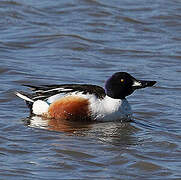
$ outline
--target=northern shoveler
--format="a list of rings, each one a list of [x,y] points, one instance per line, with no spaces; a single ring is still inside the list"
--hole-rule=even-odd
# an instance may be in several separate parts
[[[23,92],[16,92],[15,94],[19,97],[25,100],[30,110],[31,115],[35,115],[44,117],[48,118],[73,120],[94,120],[107,121],[120,120],[124,118],[129,118],[132,113],[131,108],[127,100],[126,101],[126,96],[130,95],[137,89],[153,86],[157,81],[150,81],[138,80],[129,74],[125,72],[116,72],[107,80],[105,84],[105,88],[96,85],[84,84],[73,84],[51,85],[42,85],[40,86],[24,85],[30,87],[33,92],[32,94],[27,94]]]

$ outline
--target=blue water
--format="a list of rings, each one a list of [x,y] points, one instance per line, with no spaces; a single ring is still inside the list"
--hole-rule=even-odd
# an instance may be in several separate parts
[[[181,5],[180,1],[174,0],[149,1],[143,0],[132,1],[80,0],[56,1],[16,0],[10,1],[2,0],[0,4],[0,126],[0,179],[97,179],[180,179],[181,139],[181,110],[180,106],[181,102],[180,94],[181,86],[180,76],[181,44],[180,32],[181,28],[180,13]],[[134,112],[134,121],[129,123],[108,122],[106,123],[78,124],[63,122],[58,129],[48,129],[44,125],[45,121],[41,121],[34,125],[28,117],[29,113],[24,102],[16,97],[13,92],[17,90],[28,91],[22,84],[32,84],[36,85],[45,84],[78,83],[90,83],[102,86],[108,77],[118,71],[127,71],[138,79],[157,80],[156,87],[139,90],[127,98]]]

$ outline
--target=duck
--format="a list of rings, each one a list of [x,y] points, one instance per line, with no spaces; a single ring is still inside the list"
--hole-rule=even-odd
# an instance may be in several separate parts
[[[77,121],[83,120],[90,121],[114,121],[126,119],[130,119],[132,115],[131,107],[127,101],[126,97],[132,94],[135,90],[139,89],[153,86],[157,81],[139,80],[135,78],[126,72],[116,72],[110,77],[106,80],[104,88],[100,86],[96,85],[88,84],[64,84],[42,85],[38,86],[23,84],[31,89],[32,93],[27,93],[20,91],[15,92],[16,96],[17,96],[25,101],[30,111],[30,116],[38,116],[50,119]]]

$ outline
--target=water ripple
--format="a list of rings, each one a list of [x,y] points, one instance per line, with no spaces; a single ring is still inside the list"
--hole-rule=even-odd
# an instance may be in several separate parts
[[[181,146],[180,139],[181,128],[180,117],[180,62],[181,58],[180,53],[180,1],[147,1],[143,0],[133,1],[122,0],[108,1],[104,0],[66,1],[47,0],[41,1],[34,1],[16,0],[10,1],[2,0],[0,4],[0,85],[0,112],[0,163],[1,161],[0,179],[93,179],[149,179],[169,179],[180,178],[180,150]],[[36,121],[27,117],[29,112],[24,103],[13,94],[16,90],[27,90],[20,84],[35,84],[90,83],[103,86],[106,79],[115,71],[126,71],[140,79],[157,80],[157,87],[139,90],[128,98],[134,113],[134,122],[122,123],[114,122],[85,124],[65,122],[48,124],[46,120],[40,118]]]

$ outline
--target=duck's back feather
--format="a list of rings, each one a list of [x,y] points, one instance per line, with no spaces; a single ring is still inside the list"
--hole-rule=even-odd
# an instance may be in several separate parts
[[[30,89],[34,92],[32,99],[35,100],[41,99],[42,100],[48,99],[50,97],[61,93],[66,94],[76,92],[80,92],[83,94],[93,94],[98,98],[102,99],[106,96],[105,91],[102,87],[95,85],[85,84],[81,85],[77,84],[63,84],[61,85],[43,85],[39,86],[25,85],[24,86],[30,87]]]

